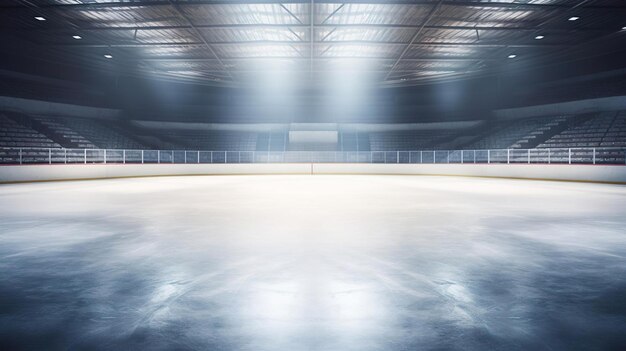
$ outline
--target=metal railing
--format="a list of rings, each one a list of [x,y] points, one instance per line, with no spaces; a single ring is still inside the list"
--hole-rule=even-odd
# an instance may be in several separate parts
[[[447,163],[470,164],[617,164],[622,165],[626,164],[626,148],[572,148],[526,149],[452,150],[394,151],[236,151],[150,150],[36,148],[0,148],[0,164],[164,164],[168,163],[189,164],[233,163],[391,163],[414,164],[443,164]]]

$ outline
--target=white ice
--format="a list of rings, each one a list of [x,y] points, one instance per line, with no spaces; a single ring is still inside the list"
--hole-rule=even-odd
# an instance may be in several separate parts
[[[266,350],[532,350],[617,349],[626,344],[626,187],[617,185],[423,176],[215,176],[154,178],[0,185],[0,349]]]

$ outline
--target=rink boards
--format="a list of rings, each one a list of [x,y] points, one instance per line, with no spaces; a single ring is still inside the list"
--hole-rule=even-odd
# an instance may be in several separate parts
[[[44,181],[96,179],[134,177],[212,175],[287,174],[312,175],[335,174],[422,175],[432,175],[509,178],[617,183],[626,183],[626,166],[612,165],[550,165],[464,164],[365,164],[335,163],[272,163],[268,164],[130,164],[28,165],[0,166],[0,183]]]

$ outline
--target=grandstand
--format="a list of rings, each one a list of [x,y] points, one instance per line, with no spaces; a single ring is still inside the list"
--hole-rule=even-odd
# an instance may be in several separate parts
[[[424,131],[422,132],[387,132],[373,133],[369,135],[370,145],[370,149],[378,151],[393,151],[400,150],[404,151],[409,150],[426,150],[438,148],[442,139],[449,137],[453,133],[442,132]]]
[[[0,138],[0,146],[5,147],[34,147],[51,148],[62,147],[44,135],[33,129],[21,124],[10,118],[6,115],[8,114],[0,113],[0,131],[2,138]]]
[[[582,116],[573,124],[565,130],[557,134],[553,135],[543,143],[538,147],[559,148],[588,147],[622,147],[626,146],[624,137],[626,132],[626,111],[609,112]]]
[[[0,350],[230,350],[237,351],[536,350],[626,350],[626,216],[626,1],[612,0],[0,0],[0,320]]]
[[[3,113],[3,147],[93,149],[119,149],[140,150],[144,149],[212,151],[338,151],[342,152],[391,151],[460,150],[574,148],[626,148],[626,110],[565,115],[551,115],[516,119],[478,120],[472,128],[453,124],[447,129],[431,129],[429,123],[400,126],[394,130],[374,130],[370,127],[364,131],[338,131],[336,144],[290,143],[287,131],[289,125],[283,125],[284,131],[255,131],[253,125],[244,127],[239,132],[236,127],[225,125],[212,130],[209,124],[196,124],[200,129],[173,129],[145,128],[140,124],[132,127],[122,121],[24,114],[7,111]],[[219,130],[219,128],[236,128],[233,130]],[[140,139],[150,141],[143,144]],[[129,129],[121,129],[125,124]]]
[[[195,131],[186,131],[168,132],[164,134],[167,139],[173,141],[177,145],[181,145],[183,149],[198,150],[225,151],[254,151],[257,145],[257,135],[254,133],[232,132],[224,131],[220,132],[206,131]]]
[[[493,124],[490,130],[478,140],[465,146],[465,148],[476,149],[498,149],[521,148],[531,148],[537,144],[533,142],[540,138],[550,135],[551,131],[558,127],[567,121],[567,116],[548,116],[546,117],[533,118],[514,121],[499,121]]]
[[[62,118],[58,120],[66,127],[70,129],[85,139],[91,141],[96,148],[129,149],[143,149],[147,147],[134,140],[130,137],[120,128],[114,124],[98,121],[76,118]]]
[[[339,141],[340,151],[371,151],[371,144],[370,139],[368,133],[348,132],[343,132],[339,134],[340,143]]]

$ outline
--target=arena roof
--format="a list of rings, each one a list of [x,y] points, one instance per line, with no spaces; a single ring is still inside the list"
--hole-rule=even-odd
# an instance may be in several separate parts
[[[282,1],[262,0],[197,0],[193,1],[153,0],[4,0],[0,6],[1,35],[29,41],[42,49],[42,55],[103,69],[115,62],[132,72],[167,78],[235,85],[258,70],[258,62],[272,61],[277,69],[296,72],[314,77],[331,72],[346,61],[353,69],[366,71],[383,85],[413,85],[489,73],[493,66],[526,61],[553,63],[563,59],[567,52],[583,44],[626,32],[626,5],[625,1],[581,0],[401,0],[381,1],[289,0]]]

